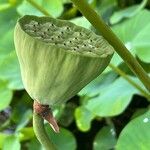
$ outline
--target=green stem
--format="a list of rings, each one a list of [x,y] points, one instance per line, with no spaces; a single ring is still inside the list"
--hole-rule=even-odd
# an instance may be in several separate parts
[[[122,70],[110,63],[109,66],[109,67],[119,74],[120,75],[126,80],[134,87],[139,90],[141,94],[147,98],[149,100],[150,100],[150,96],[149,93],[148,93],[135,82],[125,74]]]
[[[131,54],[128,50],[115,34],[112,31],[109,26],[105,24],[105,23],[102,19],[90,6],[85,0],[72,0],[74,3],[78,8],[81,12],[102,35],[114,48],[116,51],[129,67],[137,76],[148,90],[150,91],[150,79],[146,72],[144,70],[138,62]]]
[[[36,2],[33,0],[27,0],[27,2],[28,2],[34,7],[40,11],[42,13],[47,16],[51,16],[47,10],[46,10],[42,7]]]
[[[33,128],[36,135],[36,136],[45,149],[46,150],[56,150],[55,146],[53,144],[50,140],[47,134],[46,133],[44,126],[44,121],[38,114],[34,112],[33,115]]]

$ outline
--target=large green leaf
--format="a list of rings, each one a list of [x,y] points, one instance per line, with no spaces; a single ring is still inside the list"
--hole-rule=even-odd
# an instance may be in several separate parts
[[[3,38],[3,37],[7,31],[13,29],[14,25],[15,26],[17,18],[18,18],[18,13],[17,15],[16,10],[13,6],[11,9],[8,9],[4,11],[0,12],[1,13],[0,16],[0,23],[1,29],[0,27],[1,38]]]
[[[48,124],[46,127],[46,130],[50,138],[55,145],[58,150],[75,150],[76,148],[76,142],[74,137],[72,133],[67,130],[62,128],[60,129],[60,133],[58,134],[54,133],[54,132]]]
[[[117,4],[116,0],[104,0],[102,1],[98,1],[97,4],[97,9],[96,7],[97,12],[101,15],[106,19],[108,16],[109,18],[109,14],[111,14],[113,9]]]
[[[20,150],[21,146],[21,145],[17,136],[13,135],[6,137],[3,145],[3,150]]]
[[[10,103],[12,98],[13,94],[11,90],[7,88],[7,83],[3,81],[0,80],[0,111],[4,109],[9,106]]]
[[[69,20],[77,25],[81,26],[85,28],[90,29],[91,25],[89,21],[84,17],[79,17]]]
[[[94,140],[93,147],[94,145],[94,150],[106,150],[113,149],[115,146],[117,141],[116,140],[115,133],[114,129],[108,126],[106,126],[102,128],[97,134]]]
[[[57,17],[62,13],[63,9],[63,2],[59,0],[54,0],[56,1],[51,0],[47,1],[41,0],[36,0],[35,2],[48,12],[52,15],[52,16]],[[33,15],[34,15],[42,16],[45,15],[36,8],[28,2],[25,0],[24,0],[22,4],[19,6],[17,10],[18,10],[19,14],[24,15],[28,14]]]
[[[113,29],[118,36],[123,42],[130,51],[132,51],[133,55],[135,53],[141,60],[148,63],[149,61],[150,63],[150,33],[149,35],[150,27],[150,12],[146,10],[143,10],[140,12],[134,17],[124,22],[113,27]],[[117,64],[118,64],[122,61],[121,59],[119,63],[117,59]]]
[[[1,28],[0,29],[1,38],[0,51],[0,79],[9,81],[8,82],[8,88],[13,89],[23,89],[22,81],[21,81],[19,65],[17,59],[15,52],[12,50],[14,49],[13,34],[14,27],[16,23],[18,16],[14,7],[13,7],[10,9],[6,10],[2,12],[1,11],[0,20],[1,20],[0,23]]]
[[[121,149],[128,150],[149,150],[150,148],[150,111],[148,111],[148,112],[141,116],[136,118],[129,122],[129,124],[124,128],[119,137],[119,139],[117,143],[116,150],[123,150]]]
[[[3,146],[3,144],[5,140],[9,135],[4,133],[0,132],[0,150]]]
[[[13,33],[14,32],[13,29],[15,27],[10,28],[12,29],[8,29],[8,31],[4,33],[3,37],[1,38],[0,53],[0,58],[3,54],[4,56],[8,54],[14,50],[14,46]]]
[[[80,96],[86,96],[84,95],[91,97],[98,95],[102,92],[102,90],[106,88],[113,82],[114,82],[117,76],[118,75],[113,72],[110,72],[106,74],[102,74],[96,78],[96,79],[91,82],[81,90],[78,94]]]
[[[147,0],[143,0],[141,4],[134,5],[124,9],[118,11],[113,14],[110,19],[111,24],[113,24],[117,23],[123,19],[124,18],[129,18],[134,16],[135,15],[144,8],[147,2]]]
[[[13,8],[6,10],[2,12],[1,11],[0,20],[0,33],[1,37],[0,52],[0,60],[3,54],[4,55],[5,55],[10,53],[14,48],[13,33],[14,27],[16,23],[17,17],[18,19],[18,14],[17,14],[15,9]]]
[[[23,89],[23,86],[21,78],[19,65],[17,57],[15,51],[13,51],[5,57],[5,60],[4,58],[0,65],[0,79],[5,80],[9,81],[8,82],[8,88],[13,89]]]
[[[47,1],[43,0],[42,4],[43,6],[44,7],[48,10],[51,15],[52,13],[52,16],[57,17],[60,15],[61,15],[61,14],[63,10],[63,2],[60,0],[53,0]]]
[[[139,93],[133,86],[124,79],[121,77],[118,78],[118,79],[106,88],[103,91],[99,96],[92,98],[85,104],[85,107],[89,110],[94,114],[96,115],[105,117],[106,116],[114,116],[119,114],[123,112],[130,102],[132,98],[133,94],[135,94]],[[140,82],[137,79],[133,78],[131,79],[138,83]]]

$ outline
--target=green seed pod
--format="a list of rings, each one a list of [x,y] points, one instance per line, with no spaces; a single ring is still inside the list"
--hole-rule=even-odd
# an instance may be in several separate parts
[[[24,86],[26,90],[33,100],[37,100],[39,103],[49,105],[54,105],[58,103],[65,102],[76,94],[86,85],[95,78],[106,68],[109,63],[113,53],[113,49],[111,45],[101,36],[99,36],[92,32],[67,21],[55,19],[48,17],[39,17],[27,15],[19,19],[15,29],[15,33],[14,38],[16,50],[20,65],[22,78]]]

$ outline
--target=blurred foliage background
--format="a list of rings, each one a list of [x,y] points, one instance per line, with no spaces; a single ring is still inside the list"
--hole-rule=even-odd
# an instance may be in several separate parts
[[[54,113],[61,128],[60,134],[54,134],[48,124],[44,124],[48,133],[52,140],[57,146],[58,150],[110,150],[114,149],[121,150],[150,150],[150,113],[149,106],[150,96],[149,94],[140,82],[132,73],[124,63],[122,59],[115,53],[110,64],[101,76],[98,77],[83,89],[74,97],[64,104],[53,109]],[[18,18],[26,14],[29,14],[41,16],[45,15],[67,20],[94,31],[98,34],[88,21],[84,18],[74,5],[68,0],[0,0],[0,84],[0,149],[5,150],[41,150],[43,149],[35,137],[32,126],[32,104],[33,102],[24,89],[21,79],[19,66],[13,42],[13,35],[14,27]],[[97,13],[101,14],[105,21],[122,41],[148,73],[150,73],[150,0],[87,0]]]

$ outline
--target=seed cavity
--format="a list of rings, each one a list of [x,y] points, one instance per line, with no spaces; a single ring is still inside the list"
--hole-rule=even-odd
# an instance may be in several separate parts
[[[76,49],[78,48],[73,48],[74,51],[78,50]]]
[[[70,30],[70,27],[67,26],[67,30]]]
[[[83,35],[80,31],[79,35],[80,33],[80,36],[84,36]]]

